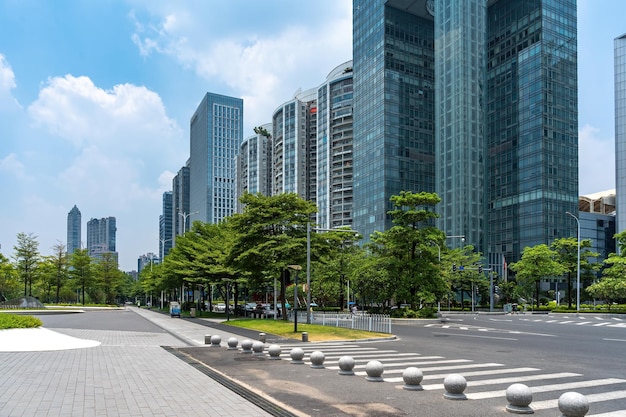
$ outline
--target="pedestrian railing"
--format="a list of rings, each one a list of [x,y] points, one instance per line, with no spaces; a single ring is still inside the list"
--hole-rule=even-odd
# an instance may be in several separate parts
[[[346,313],[311,312],[311,323],[326,326],[337,327],[391,334],[391,316],[384,314],[369,314],[360,312],[354,314]],[[307,313],[300,311],[298,317],[298,321],[302,323],[306,323]],[[293,316],[289,318],[293,321]]]

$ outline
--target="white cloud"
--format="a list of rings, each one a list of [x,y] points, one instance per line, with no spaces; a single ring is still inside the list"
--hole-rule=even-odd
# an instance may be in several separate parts
[[[0,54],[0,111],[5,111],[21,109],[19,102],[12,96],[12,90],[16,88],[15,75],[10,65],[4,56],[5,55]]]
[[[23,163],[19,161],[15,153],[11,153],[4,158],[0,160],[0,170],[8,173],[19,179],[28,181],[32,181],[34,179],[32,177],[26,174],[26,171]]]
[[[615,188],[615,149],[614,138],[603,136],[603,132],[599,129],[589,125],[585,125],[579,131],[579,193],[582,195],[590,194]]]
[[[293,98],[293,93],[300,87],[304,90],[318,86],[332,69],[350,59],[352,55],[352,18],[351,1],[329,3],[332,7],[321,6],[315,10],[318,15],[306,15],[307,24],[292,23],[293,17],[278,22],[277,6],[265,11],[261,19],[249,12],[242,12],[242,19],[251,18],[250,24],[241,21],[239,27],[249,27],[248,31],[228,32],[228,36],[216,29],[211,32],[213,26],[219,26],[220,10],[212,9],[206,11],[216,24],[207,23],[207,17],[202,12],[194,13],[187,10],[162,10],[153,25],[136,22],[137,31],[132,38],[144,56],[154,52],[171,56],[206,80],[218,81],[229,88],[231,94],[244,98],[246,127],[269,122],[273,111],[280,104]]]

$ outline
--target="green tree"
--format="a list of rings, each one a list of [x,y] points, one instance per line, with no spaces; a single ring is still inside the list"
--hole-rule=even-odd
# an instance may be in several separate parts
[[[465,294],[473,303],[476,299],[476,294],[488,287],[488,282],[485,276],[477,271],[478,265],[480,261],[481,253],[474,252],[474,248],[471,244],[464,247],[455,249],[444,253],[444,259],[445,271],[444,275],[449,287],[453,289],[460,294],[462,310],[465,308]],[[456,271],[452,266],[456,265]]]
[[[390,199],[395,208],[387,213],[393,218],[394,226],[385,232],[375,232],[371,237],[369,248],[373,254],[385,258],[390,275],[396,279],[395,286],[397,299],[409,301],[414,309],[416,304],[423,299],[439,298],[446,293],[446,286],[440,270],[436,252],[433,248],[433,241],[439,245],[444,241],[445,235],[431,224],[437,216],[433,209],[441,200],[436,194],[423,192],[417,193],[403,191],[398,195],[394,195]]]
[[[604,261],[606,267],[603,271],[601,280],[593,284],[586,288],[587,293],[593,297],[605,300],[608,304],[610,309],[613,302],[620,300],[626,299],[626,258],[616,254],[611,254],[608,259]]]
[[[211,288],[210,284],[216,284],[220,287],[225,287],[226,283],[224,279],[233,280],[240,278],[240,274],[237,269],[227,265],[227,258],[233,243],[234,233],[228,221],[217,224],[211,224],[199,222],[194,222],[191,230],[176,239],[176,245],[170,252],[164,262],[164,269],[158,268],[153,275],[154,289],[163,289],[173,283],[178,286],[182,286],[184,282],[209,289]],[[238,299],[239,286],[235,284],[235,299]]]
[[[357,267],[364,260],[365,250],[355,243],[362,238],[352,231],[344,231],[338,230],[319,233],[312,232],[311,239],[312,243],[311,256],[315,255],[316,260],[311,262],[312,266],[311,279],[311,292],[317,302],[326,305],[332,302],[342,308],[346,306],[345,298],[348,280],[352,283],[351,292],[358,291],[359,285]]]
[[[567,286],[568,308],[572,309],[573,279],[577,276],[578,260],[578,238],[561,238],[556,240],[552,243],[551,248],[557,255],[556,259],[564,267],[567,278]],[[589,258],[597,258],[599,254],[591,251],[591,242],[588,238],[580,242],[580,271],[581,277],[594,275],[602,264],[589,262]]]
[[[92,258],[89,255],[87,249],[77,249],[70,257],[70,277],[74,280],[77,289],[81,289],[82,297],[82,304],[85,305],[85,293],[87,289],[91,289],[94,281],[94,267]]]
[[[102,290],[104,294],[104,302],[107,304],[115,304],[115,298],[119,291],[119,287],[123,281],[124,276],[123,272],[119,270],[116,255],[111,252],[104,252],[96,262],[94,271],[95,281]]]
[[[0,302],[6,300],[14,298],[17,296],[19,284],[17,272],[12,263],[4,255],[0,254]]]
[[[40,259],[40,254],[38,250],[39,244],[36,237],[33,234],[17,233],[17,245],[14,247],[18,273],[24,283],[24,296],[28,295],[32,297],[32,287],[33,281],[36,276],[36,269]]]
[[[304,265],[306,261],[306,244],[307,224],[312,216],[316,211],[316,206],[293,193],[288,193],[271,196],[247,193],[242,196],[240,200],[244,205],[243,213],[232,215],[230,223],[235,233],[232,247],[228,257],[228,265],[233,268],[246,273],[251,287],[261,287],[270,284],[271,277],[281,277],[280,282],[281,288],[280,297],[283,308],[283,318],[286,319],[285,298],[286,277],[289,265]]]
[[[52,247],[54,254],[49,258],[54,267],[54,279],[55,297],[56,303],[59,303],[61,289],[69,278],[69,269],[68,271],[69,261],[68,256],[66,251],[66,247],[63,243],[59,242]]]
[[[537,308],[539,308],[539,285],[542,278],[562,276],[567,270],[558,260],[558,255],[545,244],[541,244],[536,246],[524,248],[521,259],[517,262],[510,265],[509,268],[516,273],[516,281],[525,294],[532,295],[533,283],[535,286]]]

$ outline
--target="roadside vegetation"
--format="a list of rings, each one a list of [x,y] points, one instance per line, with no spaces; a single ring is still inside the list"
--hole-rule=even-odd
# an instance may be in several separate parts
[[[283,318],[289,305],[295,305],[294,296],[298,288],[299,306],[305,306],[308,292],[318,311],[347,311],[353,304],[370,313],[381,313],[404,318],[426,318],[435,316],[437,311],[476,311],[489,309],[492,289],[496,310],[515,304],[527,310],[557,309],[551,301],[558,300],[558,311],[575,310],[578,242],[576,238],[559,238],[550,243],[524,248],[517,261],[502,268],[486,264],[486,257],[473,246],[461,243],[462,236],[448,236],[436,226],[438,194],[403,192],[391,197],[389,214],[394,227],[371,234],[365,243],[357,231],[348,228],[318,229],[311,219],[315,218],[316,206],[293,193],[270,196],[244,194],[240,200],[244,209],[216,225],[195,221],[188,232],[176,237],[176,244],[161,262],[149,264],[135,277],[120,271],[112,253],[93,259],[84,248],[68,255],[64,244],[58,243],[47,256],[40,254],[36,235],[20,233],[11,258],[0,253],[0,303],[23,295],[35,296],[45,304],[104,305],[137,305],[154,307],[170,300],[182,301],[182,312],[189,312],[195,307],[197,317],[213,310],[216,302],[238,306],[256,302],[273,303],[275,292]],[[626,231],[615,236],[620,252],[603,259],[591,249],[591,241],[580,241],[580,263],[581,301],[584,311],[619,313],[626,302],[626,245]],[[545,291],[545,282],[558,282],[558,291]],[[506,270],[505,276],[499,276],[494,269]]]
[[[0,329],[27,328],[34,328],[39,327],[43,324],[41,320],[35,317],[31,316],[27,316],[17,315],[5,313],[0,313]]]

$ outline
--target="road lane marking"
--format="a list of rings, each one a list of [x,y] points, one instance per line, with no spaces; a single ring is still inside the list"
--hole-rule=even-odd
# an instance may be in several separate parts
[[[544,385],[542,386],[529,387],[532,393],[541,393],[555,391],[566,390],[607,385],[624,383],[626,380],[614,378],[584,381],[568,383]],[[506,390],[497,390],[495,391],[490,391],[466,394],[468,399],[486,399],[500,397],[504,397],[506,394]],[[532,403],[533,407],[535,403]]]
[[[585,395],[585,397],[589,403],[592,403],[619,399],[626,398],[626,390],[620,390],[622,391],[617,391],[595,394],[591,394]],[[531,403],[531,407],[535,410],[541,410],[558,407],[558,399],[553,400],[548,400],[536,402]]]
[[[451,333],[433,332],[434,335],[457,336],[455,337],[466,337],[481,338],[492,339],[503,340],[516,341],[520,340],[517,338],[495,337],[489,336],[485,336],[473,335],[457,333]]]
[[[537,368],[509,368],[507,369],[499,369],[493,370],[483,371],[461,372],[464,377],[476,376],[493,375],[512,373],[530,372],[537,371],[541,370]],[[444,374],[424,375],[423,380],[445,379],[449,374]],[[393,377],[391,378],[384,378],[384,382],[393,382],[391,383],[403,382],[403,377]],[[392,373],[397,373],[404,372],[404,370],[394,370],[394,372],[385,372],[385,374]]]
[[[608,341],[625,342],[626,342],[626,339],[616,339],[608,338],[604,338],[601,340]]]
[[[483,380],[467,381],[467,387],[472,387],[510,383],[516,383],[520,382],[541,380],[548,379],[553,379],[566,378],[578,376],[582,376],[581,374],[571,373],[563,372],[565,373],[544,374],[525,376],[518,376],[506,378],[499,378],[487,380]],[[432,384],[428,385],[423,385],[424,390],[432,390],[445,389],[444,384]],[[503,389],[502,393],[506,393]]]

